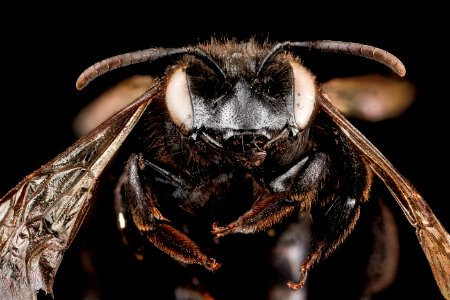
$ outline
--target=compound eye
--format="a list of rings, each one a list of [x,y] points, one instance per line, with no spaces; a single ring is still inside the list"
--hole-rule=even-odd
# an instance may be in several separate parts
[[[290,62],[293,71],[294,83],[294,116],[297,127],[301,130],[305,128],[309,123],[315,107],[316,95],[316,85],[314,76],[310,73],[307,69],[296,62]]]
[[[179,67],[172,72],[169,79],[166,87],[166,91],[165,98],[167,107],[172,121],[183,130],[187,132],[192,129],[193,125],[193,110],[191,94],[189,89],[186,71],[186,67]]]

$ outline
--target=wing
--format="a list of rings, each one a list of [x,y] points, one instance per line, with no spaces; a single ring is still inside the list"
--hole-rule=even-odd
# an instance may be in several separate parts
[[[341,129],[344,134],[356,147],[364,156],[372,169],[385,184],[401,208],[408,221],[416,230],[416,234],[420,244],[430,264],[434,277],[441,292],[446,299],[450,299],[450,236],[433,213],[431,209],[411,183],[399,173],[387,159],[380,153],[376,147],[366,139],[332,104],[325,94],[319,101],[322,110],[328,114],[331,118]]]
[[[368,74],[358,76],[335,78],[321,84],[322,91],[327,94],[335,107],[346,117],[350,116],[356,118],[367,121],[374,122],[396,117],[403,113],[413,103],[416,93],[416,88],[410,81],[404,78],[400,78],[377,74]]]
[[[157,83],[157,79],[151,76],[145,75],[134,75],[135,76],[122,80],[102,93],[95,99],[82,109],[74,119],[73,124],[73,128],[76,135],[80,137],[94,129],[111,116],[133,102],[147,91],[151,87]]]
[[[0,299],[28,300],[37,298],[36,294],[41,289],[51,294],[54,278],[65,251],[70,245],[82,223],[87,212],[100,175],[142,115],[159,87],[155,86],[134,102],[107,120],[94,130],[81,138],[57,157],[26,177],[0,200]]]

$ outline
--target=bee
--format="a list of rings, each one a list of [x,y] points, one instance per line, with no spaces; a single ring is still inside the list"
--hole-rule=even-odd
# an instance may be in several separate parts
[[[157,73],[148,89],[133,102],[113,115],[52,160],[26,177],[0,199],[0,299],[35,299],[39,289],[53,295],[53,283],[64,254],[75,238],[91,205],[102,175],[119,152],[126,151],[126,159],[114,192],[120,226],[125,242],[131,245],[150,245],[175,260],[187,265],[198,265],[213,273],[223,265],[216,259],[208,240],[213,244],[231,235],[269,232],[298,217],[312,219],[309,253],[298,267],[299,277],[287,283],[286,289],[297,290],[302,288],[312,267],[332,254],[352,232],[359,218],[361,209],[369,200],[374,182],[379,179],[387,187],[416,233],[440,290],[446,299],[450,299],[450,236],[413,185],[341,114],[311,71],[302,64],[296,53],[303,50],[349,54],[373,60],[385,65],[401,77],[405,75],[405,67],[397,57],[379,48],[358,43],[328,40],[272,43],[222,41],[213,40],[209,43],[177,48],[155,48],[118,55],[101,61],[86,69],[75,82],[78,89],[83,89],[94,79],[110,71],[130,65],[147,62]]]

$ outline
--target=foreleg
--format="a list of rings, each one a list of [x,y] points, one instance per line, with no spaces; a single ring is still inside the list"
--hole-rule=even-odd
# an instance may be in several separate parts
[[[199,264],[211,271],[218,269],[221,265],[213,259],[206,256],[199,248],[197,244],[184,234],[169,224],[170,221],[163,216],[158,208],[157,198],[150,187],[150,183],[145,177],[143,172],[146,166],[145,160],[141,154],[132,154],[125,167],[125,174],[123,178],[124,198],[133,221],[136,227],[140,232],[144,236],[157,248],[179,261],[191,264]]]
[[[322,153],[316,153],[310,157],[306,157],[293,166],[287,171],[274,179],[270,182],[269,187],[263,187],[255,181],[254,187],[256,196],[256,201],[250,210],[245,213],[235,221],[225,226],[220,227],[213,223],[213,232],[216,237],[221,237],[231,233],[253,233],[269,229],[293,213],[299,208],[303,210],[307,209],[315,197],[321,183],[327,172],[326,167],[328,163],[328,157]]]
[[[304,285],[309,269],[322,258],[325,258],[333,252],[347,237],[353,229],[359,217],[361,204],[367,201],[369,197],[373,179],[373,174],[362,158],[352,150],[350,146],[344,141],[342,148],[341,157],[336,156],[336,162],[331,168],[339,170],[335,174],[338,178],[333,192],[324,191],[331,194],[322,196],[327,199],[326,205],[322,206],[314,207],[311,213],[313,218],[312,229],[312,238],[310,252],[308,256],[301,266],[301,274],[300,279],[296,282],[289,282],[288,285],[291,289],[296,289],[300,288]]]

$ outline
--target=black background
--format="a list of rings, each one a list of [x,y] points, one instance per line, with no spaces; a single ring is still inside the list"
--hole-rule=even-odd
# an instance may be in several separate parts
[[[447,192],[448,166],[448,115],[446,111],[449,83],[447,77],[449,66],[444,43],[448,36],[443,8],[431,5],[413,7],[411,3],[398,10],[385,3],[330,6],[325,3],[288,2],[279,0],[269,3],[231,1],[202,3],[148,3],[144,5],[128,1],[116,4],[96,5],[70,1],[59,4],[15,4],[1,11],[2,105],[0,123],[1,154],[0,193],[3,194],[25,176],[66,148],[74,141],[71,125],[72,120],[78,111],[104,88],[119,78],[114,76],[102,78],[81,92],[75,89],[75,79],[85,68],[99,60],[117,54],[157,46],[181,46],[209,40],[211,35],[234,37],[245,40],[253,36],[264,37],[277,41],[329,39],[351,41],[369,44],[388,50],[401,58],[407,68],[407,76],[418,88],[418,96],[413,105],[399,118],[374,124],[363,124],[362,131],[418,189],[446,228],[450,230],[450,206]],[[406,221],[399,208],[394,203],[393,210],[399,224],[401,239],[401,259],[398,277],[393,286],[376,299],[442,299],[433,281],[430,269],[415,237],[414,230]],[[314,72],[328,76],[337,76],[350,72],[352,65],[344,58],[337,56],[333,62],[318,63]],[[320,287],[334,295],[333,289],[350,289],[352,281],[337,287],[324,281]],[[331,270],[336,278],[347,276],[344,269]]]

